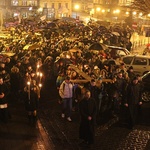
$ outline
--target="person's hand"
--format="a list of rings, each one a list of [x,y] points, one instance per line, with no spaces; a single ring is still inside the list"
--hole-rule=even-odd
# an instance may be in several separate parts
[[[92,119],[92,117],[90,116],[88,116],[88,120],[91,121]]]
[[[1,95],[0,93],[0,98],[3,98],[4,97],[4,93],[2,93]]]
[[[139,102],[139,105],[142,105],[142,102]]]
[[[123,104],[127,107],[128,107],[128,104],[127,103]]]

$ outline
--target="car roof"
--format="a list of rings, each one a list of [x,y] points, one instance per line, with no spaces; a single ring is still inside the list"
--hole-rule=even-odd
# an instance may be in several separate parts
[[[127,49],[123,47],[111,46],[107,45],[107,47],[112,48],[119,49],[123,49],[127,50]]]
[[[129,55],[123,56],[123,58],[128,57],[137,57],[150,59],[150,56],[142,55],[134,55],[133,54]]]

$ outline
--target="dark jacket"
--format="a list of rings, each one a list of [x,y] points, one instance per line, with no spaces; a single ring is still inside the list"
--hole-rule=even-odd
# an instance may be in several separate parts
[[[141,91],[141,87],[139,83],[135,84],[131,83],[127,86],[126,95],[125,102],[129,104],[130,105],[138,104],[138,103],[142,101]]]
[[[94,143],[94,139],[95,131],[94,129],[96,117],[96,104],[94,99],[92,98],[91,98],[87,100],[85,98],[81,100],[79,104],[79,108],[81,120],[80,124],[79,133],[79,138],[84,140],[88,142],[90,144]],[[88,116],[91,116],[92,118],[93,119],[89,121],[88,118]]]

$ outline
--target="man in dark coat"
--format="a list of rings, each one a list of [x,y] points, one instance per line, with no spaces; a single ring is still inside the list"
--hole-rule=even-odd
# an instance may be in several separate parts
[[[89,90],[88,89],[85,93],[85,94],[84,98],[80,101],[79,105],[79,109],[81,120],[79,130],[79,138],[83,140],[84,142],[85,143],[89,145],[94,144],[94,139],[95,133],[94,129],[96,118],[95,120],[96,116],[96,104],[94,99],[92,97],[91,99],[91,94]]]
[[[128,107],[129,113],[129,128],[131,128],[132,129],[136,123],[137,118],[138,114],[138,109],[140,105],[142,105],[141,89],[141,87],[139,83],[138,82],[138,78],[136,77],[134,77],[131,83],[127,86],[126,95],[126,99],[125,106]]]

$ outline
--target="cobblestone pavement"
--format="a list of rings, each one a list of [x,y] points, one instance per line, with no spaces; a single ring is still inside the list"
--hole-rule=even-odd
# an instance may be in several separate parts
[[[126,124],[120,124],[117,117],[116,118],[112,118],[108,115],[104,115],[100,116],[100,120],[101,120],[99,123],[96,127],[96,133],[95,144],[89,149],[98,150],[128,150],[126,149],[133,150],[149,150],[150,148],[150,126],[149,128],[150,123],[149,119],[150,109],[149,110],[150,105],[149,103],[142,105],[143,113],[139,125],[136,125],[134,130],[131,130],[126,127]],[[57,100],[53,95],[54,91],[50,88],[49,90],[49,94],[43,93],[45,94],[47,98],[42,101],[40,105],[39,114],[39,118],[42,125],[43,126],[45,131],[48,136],[50,142],[53,143],[53,149],[56,150],[83,150],[88,148],[79,146],[80,141],[78,137],[79,125],[79,116],[78,112],[72,112],[72,116],[73,122],[69,122],[64,119],[61,118],[61,108],[60,104],[58,104]]]

